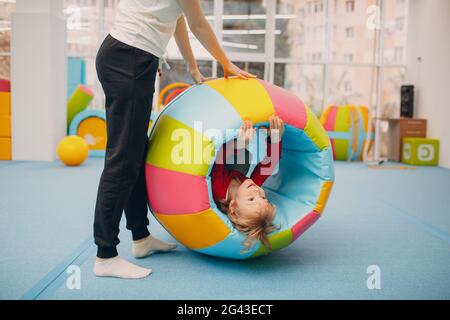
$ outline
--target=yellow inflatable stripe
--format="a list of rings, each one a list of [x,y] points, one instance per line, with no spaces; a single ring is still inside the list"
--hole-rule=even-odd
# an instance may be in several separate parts
[[[214,143],[207,137],[181,122],[169,116],[162,115],[152,133],[149,142],[149,151],[147,155],[146,162],[157,167],[198,176],[206,176],[210,164],[214,155]]]
[[[364,130],[367,131],[369,116],[368,110],[367,107],[363,106],[361,106],[360,105],[359,110],[362,116],[364,126]]]
[[[274,108],[270,97],[263,86],[255,79],[243,80],[235,78],[224,79],[226,80],[219,79],[206,82],[206,84],[222,95],[236,110],[243,120],[251,120],[253,123],[266,122],[269,117],[274,114]]]
[[[231,231],[221,219],[216,214],[211,208],[195,214],[170,215],[155,213],[156,217],[159,221],[177,240],[190,249],[202,249],[213,245],[225,239]]]
[[[333,106],[330,106],[325,109],[325,110],[322,114],[319,120],[320,120],[320,122],[324,127],[328,117],[329,114],[333,108]]]
[[[317,212],[320,214],[322,213],[324,209],[326,204],[333,185],[333,182],[331,181],[325,181],[323,184],[317,203],[315,209],[313,210]]]
[[[321,151],[326,148],[330,145],[330,141],[328,136],[325,130],[316,116],[309,107],[305,106],[307,113],[307,121],[305,126],[304,131],[316,145]]]

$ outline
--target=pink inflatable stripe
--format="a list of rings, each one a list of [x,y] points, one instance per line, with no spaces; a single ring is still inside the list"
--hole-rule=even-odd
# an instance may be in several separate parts
[[[81,91],[87,94],[87,95],[94,96],[94,92],[88,87],[84,85],[80,85],[79,84],[78,89]]]
[[[336,116],[337,116],[338,108],[335,106],[331,106],[329,111],[327,117],[326,121],[324,125],[325,130],[329,131],[333,131],[335,126]]]
[[[295,127],[300,129],[304,129],[306,125],[307,116],[305,107],[303,103],[299,98],[285,90],[279,87],[272,85],[267,82],[263,80],[257,79],[261,83],[268,93],[273,103],[276,114],[282,118],[284,122]]]
[[[152,211],[162,214],[187,214],[200,212],[210,208],[207,184],[205,177],[186,174],[165,169],[146,164],[146,168],[145,172],[147,184],[147,191],[150,207]]]
[[[304,217],[291,228],[292,234],[293,232],[293,237],[292,241],[294,241],[299,237],[313,224],[320,218],[320,214],[315,211],[312,211]]]

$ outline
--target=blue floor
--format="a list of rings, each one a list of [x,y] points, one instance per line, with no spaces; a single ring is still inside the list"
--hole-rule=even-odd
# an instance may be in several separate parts
[[[246,261],[232,261],[209,257],[188,251],[181,246],[173,253],[152,255],[136,262],[130,255],[130,235],[122,224],[120,255],[154,270],[151,276],[143,280],[123,280],[107,278],[96,278],[92,273],[95,250],[91,238],[93,213],[97,186],[103,162],[99,159],[89,159],[83,166],[76,168],[65,168],[58,162],[0,162],[0,299],[266,299],[450,299],[450,169],[420,167],[416,170],[371,170],[359,163],[336,163],[336,182],[324,215],[312,228],[291,246],[267,257]],[[379,266],[381,273],[381,290],[369,290],[366,285],[367,269],[371,265]],[[69,276],[66,270],[69,265],[79,266],[81,276],[80,289],[69,289],[66,283]],[[153,234],[163,240],[174,241],[152,218],[150,227]]]

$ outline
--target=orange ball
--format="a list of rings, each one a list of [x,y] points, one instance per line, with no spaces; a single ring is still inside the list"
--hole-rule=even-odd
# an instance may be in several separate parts
[[[89,147],[84,139],[75,135],[71,135],[73,136],[68,136],[62,139],[58,145],[57,149],[57,153],[59,158],[65,165],[70,166],[76,166],[80,165],[85,161],[88,156],[89,152]]]

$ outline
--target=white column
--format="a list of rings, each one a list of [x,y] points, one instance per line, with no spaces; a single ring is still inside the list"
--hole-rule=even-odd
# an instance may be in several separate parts
[[[450,28],[450,0],[442,0],[424,1],[418,0],[410,0],[407,44],[407,84],[414,84],[416,93],[414,111],[415,117],[427,119],[427,137],[440,139],[440,166],[450,168],[450,131],[449,127],[450,111],[450,92],[449,88],[450,78],[450,38],[449,34]]]
[[[66,135],[66,113],[67,67],[66,40],[66,25],[63,13],[63,0],[17,0],[16,11],[12,16],[11,63],[12,107],[12,154],[13,160],[38,160],[51,161],[56,159],[56,150],[58,142]]]

